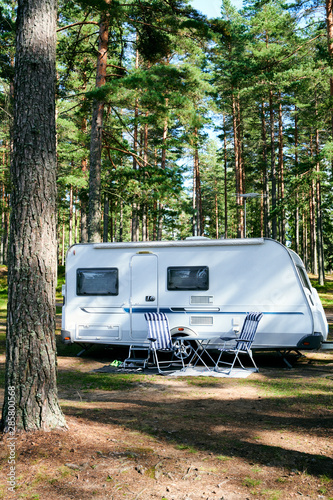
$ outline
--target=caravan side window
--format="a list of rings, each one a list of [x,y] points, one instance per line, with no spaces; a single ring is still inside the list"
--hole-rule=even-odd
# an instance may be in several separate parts
[[[167,270],[167,290],[209,290],[209,273],[208,267],[204,266],[190,266],[182,267],[179,266],[175,267],[169,267]]]
[[[77,295],[81,296],[88,295],[118,295],[118,268],[93,268],[87,269],[77,269]]]
[[[297,269],[302,283],[303,287],[308,288],[311,292],[311,285],[308,277],[305,271],[302,267],[298,266],[297,265]]]

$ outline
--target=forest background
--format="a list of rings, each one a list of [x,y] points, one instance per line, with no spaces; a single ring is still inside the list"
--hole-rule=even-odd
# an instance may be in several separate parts
[[[271,237],[290,247],[301,255],[309,272],[318,274],[320,282],[333,264],[332,230],[333,100],[333,15],[331,1],[245,1],[239,12],[229,0],[222,0],[221,17],[209,19],[192,9],[189,1],[73,1],[60,0],[58,14],[57,72],[58,248],[59,263],[63,265],[67,248],[75,242],[180,239],[193,235],[204,235],[212,238]],[[0,127],[1,261],[7,263],[10,192],[9,171],[11,148],[16,2],[0,1]]]

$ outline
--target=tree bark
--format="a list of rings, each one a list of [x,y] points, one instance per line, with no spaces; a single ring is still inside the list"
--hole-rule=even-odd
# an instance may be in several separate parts
[[[244,219],[243,202],[243,198],[238,195],[243,194],[243,190],[241,170],[239,152],[240,152],[239,143],[238,125],[237,116],[237,104],[235,96],[233,96],[232,104],[233,118],[233,127],[234,143],[235,165],[236,192],[236,202],[239,207],[237,226],[237,237],[241,238],[244,237]]]
[[[286,242],[285,231],[286,222],[285,218],[284,199],[284,169],[283,146],[283,121],[282,112],[281,91],[279,97],[279,162],[278,160],[279,168],[279,199],[281,204],[280,227],[279,236],[279,240],[284,246]]]
[[[328,45],[328,49],[330,61],[330,65],[332,69],[333,63],[333,0],[325,0],[326,14],[327,37]],[[331,101],[333,98],[333,78],[330,76],[330,93]],[[332,107],[330,111],[331,113],[331,136],[333,139],[333,111]]]
[[[28,431],[40,429],[49,430],[67,426],[58,402],[56,379],[55,313],[55,294],[57,259],[56,218],[56,179],[55,70],[56,28],[57,5],[55,0],[18,0],[15,76],[14,123],[13,152],[11,170],[12,192],[8,284],[8,307],[6,353],[6,382],[2,421],[4,431],[12,433],[14,429]]]
[[[267,155],[267,130],[265,114],[265,103],[266,102],[262,101],[261,119],[262,123],[262,150],[263,172],[262,176],[263,188],[263,233],[265,237],[270,237],[269,216],[269,185],[268,178]]]
[[[139,166],[135,155],[139,154],[138,153],[138,129],[139,107],[139,101],[137,97],[135,101],[134,118],[133,141],[133,150],[135,154],[133,157],[133,170],[136,172],[139,168]],[[132,206],[132,218],[131,241],[139,241],[139,213],[138,194],[134,194],[134,200]],[[136,49],[136,61],[135,65],[136,71],[139,67],[139,53]],[[136,35],[136,41],[138,44],[138,32]],[[133,175],[137,175],[136,173]]]
[[[273,104],[273,91],[270,89],[269,96],[270,123],[270,133],[271,141],[270,145],[271,153],[271,182],[272,204],[272,238],[276,240],[277,238],[277,223],[276,208],[277,200],[276,177],[275,152],[275,124]]]
[[[218,184],[217,179],[215,179],[214,184],[214,192],[215,212],[215,238],[218,239],[219,237],[219,218],[218,199]]]
[[[195,125],[194,132],[194,138],[193,142],[194,150],[193,178],[193,212],[194,210],[193,219],[193,235],[195,236],[199,235],[199,236],[203,235],[203,219],[202,204],[201,189],[200,168],[200,164],[198,147],[198,130]]]
[[[315,196],[316,190],[316,183],[313,177],[311,181],[311,186],[309,203],[310,225],[310,238],[311,260],[311,272],[314,274],[318,274],[317,248],[317,243],[316,220],[316,200]],[[313,137],[311,133],[310,138],[310,158],[312,162],[314,154],[313,149]]]
[[[299,189],[297,185],[295,192],[295,249],[296,253],[299,253],[299,239],[300,241],[299,234]],[[298,118],[297,109],[295,105],[295,131],[294,135],[295,147],[295,178],[298,185],[298,181],[299,176],[298,155]]]
[[[110,205],[109,198],[107,193],[105,193],[104,196],[104,208],[103,227],[103,242],[108,242],[109,229],[110,213]],[[112,240],[112,235],[110,240],[111,242]],[[112,234],[112,229],[111,232]]]
[[[317,176],[316,185],[316,201],[317,223],[317,245],[318,267],[318,281],[319,285],[324,285],[325,280],[324,259],[324,249],[323,230],[322,217],[321,194],[320,167],[319,156],[320,147],[319,146],[319,131],[317,128],[316,133],[316,155],[317,159],[316,164],[316,172]]]
[[[74,186],[70,185],[69,200],[69,244],[68,242],[69,247],[71,247],[73,242],[73,187]]]
[[[224,237],[227,238],[228,236],[228,204],[227,179],[227,145],[226,132],[225,119],[225,115],[223,115],[224,140]]]
[[[91,132],[90,153],[89,197],[88,224],[88,238],[90,242],[101,242],[101,215],[102,211],[101,204],[101,166],[102,144],[104,101],[100,101],[95,99],[93,104],[93,108]],[[102,87],[106,82],[107,57],[108,43],[108,34],[109,20],[107,14],[103,14],[100,22],[99,37],[98,54],[96,76],[96,88]]]

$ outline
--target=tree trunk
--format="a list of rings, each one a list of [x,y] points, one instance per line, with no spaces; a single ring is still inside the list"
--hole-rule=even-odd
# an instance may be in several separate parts
[[[163,130],[162,143],[161,169],[165,169],[166,167],[166,157],[167,151],[166,146],[166,142],[168,135],[168,118],[166,115],[164,122]],[[158,239],[162,240],[162,236],[163,214],[163,210],[164,206],[162,201],[159,201],[158,206],[159,213],[158,216],[158,227],[159,225],[158,234]],[[166,107],[168,107],[169,99],[167,98],[166,97],[165,102]]]
[[[263,171],[262,175],[263,189],[263,232],[265,237],[270,237],[269,216],[269,187],[268,176],[267,153],[267,131],[265,113],[265,103],[263,100],[262,105],[262,111],[261,115],[262,127],[262,151]]]
[[[309,203],[310,225],[310,235],[311,271],[314,274],[318,274],[317,248],[316,222],[316,204],[315,197],[316,189],[315,180],[316,179],[312,178],[311,183],[310,198]],[[313,160],[313,137],[311,133],[310,138],[310,159]]]
[[[80,228],[81,232],[80,237],[80,242],[83,243],[87,243],[88,241],[87,220],[87,214],[88,198],[86,190],[81,189],[80,192],[80,216],[81,214],[80,223]]]
[[[236,202],[239,207],[237,227],[237,237],[244,237],[244,224],[243,219],[244,215],[243,210],[243,197],[238,196],[243,193],[242,179],[240,165],[239,150],[240,152],[239,145],[238,122],[237,121],[237,106],[236,99],[233,95],[232,105],[233,115],[233,129],[234,143],[235,165],[236,193]]]
[[[279,98],[279,162],[278,160],[279,168],[279,197],[281,205],[280,226],[279,236],[279,240],[284,246],[286,242],[285,229],[286,222],[285,220],[284,197],[284,170],[283,147],[283,126],[282,113],[281,92]]]
[[[316,201],[317,223],[317,244],[318,266],[318,279],[319,285],[324,285],[325,278],[324,263],[324,245],[323,236],[322,217],[321,194],[320,168],[319,155],[320,148],[319,147],[319,131],[317,128],[316,133],[316,158],[317,156],[316,167],[317,178],[316,185]]]
[[[196,200],[196,191],[197,193],[196,184],[197,181],[196,176],[196,167],[195,162],[194,160],[193,167],[193,180],[192,201],[192,210],[193,214],[192,219],[192,234],[193,236],[197,236],[197,219],[198,213],[197,215]]]
[[[227,143],[226,134],[225,119],[225,115],[223,115],[224,138],[224,215],[225,219],[224,226],[224,237],[227,238],[228,236],[228,215],[227,194]]]
[[[63,219],[62,226],[62,252],[61,265],[64,266],[65,262],[65,224]]]
[[[197,235],[201,236],[203,233],[203,216],[202,207],[201,188],[200,169],[200,165],[198,147],[198,130],[195,126],[194,133],[194,157],[193,180],[193,204],[194,216],[193,235]]]
[[[78,203],[77,193],[77,189],[75,187],[74,205],[74,244],[77,244],[78,242],[78,213],[77,209]]]
[[[271,182],[272,204],[272,238],[276,240],[277,238],[277,224],[276,207],[277,201],[276,178],[275,153],[275,125],[273,103],[273,91],[270,89],[269,98],[270,122],[270,133],[271,141],[270,145],[271,153]]]
[[[134,200],[132,206],[132,218],[131,241],[138,241],[139,237],[139,215],[138,194],[134,194]],[[136,155],[138,154],[138,129],[139,107],[139,101],[137,97],[135,101],[134,118],[133,141],[133,150]],[[133,170],[137,171],[139,167],[137,161],[136,156],[133,156]],[[139,67],[139,53],[136,49],[136,61],[135,65],[136,71]],[[138,34],[136,34],[136,41],[138,44]]]
[[[326,23],[327,29],[328,49],[331,69],[333,65],[333,0],[326,0],[325,4],[326,8]],[[330,76],[330,92],[331,102],[333,99],[333,78]],[[333,110],[331,107],[331,137],[333,140]]]
[[[107,193],[105,193],[104,198],[104,208],[103,227],[103,242],[108,242],[109,228],[109,221],[110,205],[109,198]],[[112,237],[111,240],[112,242]]]
[[[295,249],[296,253],[299,253],[299,190],[297,185],[295,192]],[[298,183],[299,172],[298,163],[298,120],[297,109],[295,105],[295,130],[294,134],[295,150],[295,174],[296,182]]]
[[[303,260],[306,270],[308,271],[308,246],[307,227],[307,219],[308,221],[307,215],[307,211],[305,208],[302,214],[302,244]],[[304,194],[303,196],[303,202],[304,200]]]
[[[6,382],[2,424],[4,431],[12,433],[15,429],[28,431],[40,429],[49,430],[67,426],[58,402],[56,379],[55,313],[55,295],[57,260],[56,217],[56,186],[55,63],[57,7],[55,0],[18,0],[15,81],[13,154],[11,166],[12,198],[8,283],[8,307],[6,353]]]
[[[72,245],[73,239],[73,187],[74,186],[70,185],[69,208],[69,247],[73,246]]]
[[[124,201],[120,200],[120,212],[119,229],[119,236],[118,241],[122,242],[123,240],[123,202]]]
[[[88,243],[87,213],[88,209],[88,190],[85,186],[79,190],[80,219],[80,243]],[[81,161],[81,169],[84,177],[86,180],[89,174],[88,169],[88,164],[87,157],[83,157]],[[81,123],[81,130],[84,137],[86,136],[87,132],[87,118],[83,115]],[[83,91],[86,91],[87,85],[87,77],[85,72],[83,72]],[[85,151],[85,145],[83,141],[82,147]],[[85,96],[82,101],[84,102],[86,101]]]
[[[148,241],[148,224],[147,219],[148,221],[147,198],[147,194],[145,190],[143,193],[144,199],[142,205],[142,241]],[[143,136],[143,145],[144,149],[143,153],[144,167],[142,174],[145,183],[147,175],[146,169],[148,164],[148,123],[146,122],[144,127]],[[148,110],[145,114],[147,121],[148,119]]]
[[[215,211],[215,238],[218,239],[219,237],[219,218],[218,199],[218,184],[217,179],[215,179],[214,184]]]
[[[93,108],[91,132],[90,151],[89,199],[88,222],[88,238],[90,242],[101,242],[101,161],[102,147],[103,119],[104,109],[104,101],[99,101],[95,99],[93,103]],[[107,14],[103,14],[100,23],[98,53],[96,76],[96,87],[99,88],[106,84],[107,57],[108,43],[108,32],[109,22]]]

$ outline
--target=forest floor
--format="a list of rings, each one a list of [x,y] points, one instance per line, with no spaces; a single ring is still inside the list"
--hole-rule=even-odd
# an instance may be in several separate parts
[[[290,355],[292,366],[290,370],[275,353],[257,353],[255,358],[260,370],[245,379],[202,377],[172,377],[134,371],[128,374],[109,366],[112,360],[121,358],[122,352],[94,348],[80,357],[61,344],[57,334],[59,375],[58,386],[60,403],[68,425],[68,431],[17,433],[13,442],[7,435],[0,442],[0,498],[36,500],[82,500],[127,499],[192,500],[207,499],[242,500],[251,499],[280,500],[296,498],[333,500],[333,350],[308,353],[299,359]],[[15,442],[15,492],[8,491],[10,445]],[[5,355],[0,353],[0,374],[4,371]],[[326,310],[332,328],[333,310]],[[0,405],[4,396],[0,390]]]
[[[155,374],[110,372],[108,354],[95,352],[82,358],[59,356],[59,397],[69,430],[46,433],[15,434],[16,488],[12,495],[8,490],[10,440],[8,435],[1,440],[0,498],[22,498],[31,500],[152,499],[182,500],[211,499],[238,500],[253,499],[280,500],[292,498],[333,499],[333,353],[312,353],[294,362],[292,369],[287,369],[275,355],[256,355],[261,371],[245,379],[191,377],[175,378]],[[2,370],[5,359],[1,356]]]

